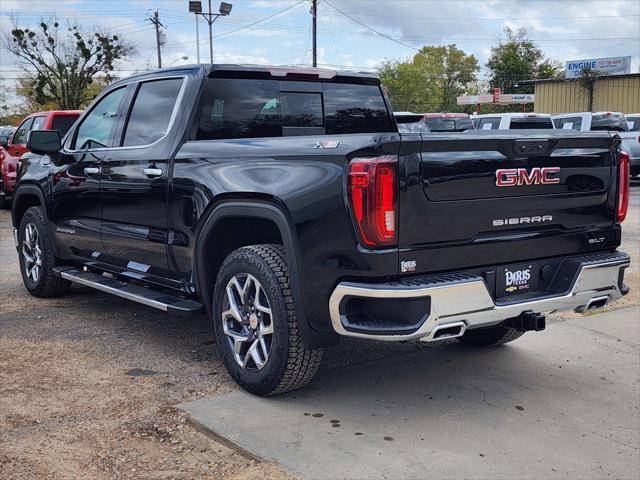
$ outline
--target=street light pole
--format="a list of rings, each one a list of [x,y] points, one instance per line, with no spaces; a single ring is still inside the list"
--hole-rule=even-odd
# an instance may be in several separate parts
[[[196,36],[196,48],[197,62],[199,65],[200,61],[200,55],[199,34],[199,20],[197,12],[195,15]]]
[[[213,63],[213,45],[212,24],[220,17],[229,15],[232,9],[232,4],[224,2],[221,2],[219,9],[219,13],[213,13],[211,10],[211,0],[208,0],[208,12],[203,14],[201,1],[197,0],[191,0],[189,3],[189,11],[196,13],[196,40],[198,64],[200,60],[198,24],[197,16],[202,15],[208,23],[209,37],[210,63]]]

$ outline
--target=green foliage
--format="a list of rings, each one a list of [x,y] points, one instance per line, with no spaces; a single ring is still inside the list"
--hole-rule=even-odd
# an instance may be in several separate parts
[[[424,46],[411,60],[403,61],[385,61],[377,72],[380,78],[394,109],[414,112],[457,111],[456,97],[463,94],[474,86],[479,68],[477,59],[472,55],[468,55],[454,45],[446,46]]]
[[[85,105],[97,93],[92,86],[94,79],[98,78],[107,83],[113,80],[114,63],[134,52],[133,47],[116,36],[104,31],[87,31],[71,23],[64,29],[57,21],[41,22],[36,30],[18,27],[14,19],[13,29],[5,40],[8,50],[18,57],[21,66],[27,73],[27,81],[19,86],[20,92],[32,103],[60,109],[78,109]]]
[[[500,38],[498,45],[491,48],[491,55],[486,65],[491,71],[490,83],[492,87],[500,87],[503,93],[533,93],[533,85],[515,85],[522,81],[527,80],[556,77],[559,73],[560,65],[556,62],[546,59],[542,51],[528,38],[526,29],[522,28],[515,32],[508,27],[504,27],[505,38]]]

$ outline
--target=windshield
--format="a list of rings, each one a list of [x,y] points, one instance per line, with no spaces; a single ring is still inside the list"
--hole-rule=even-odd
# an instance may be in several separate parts
[[[640,116],[636,116],[630,117],[632,116],[627,116],[627,122],[629,131],[640,131]]]
[[[626,119],[624,115],[618,114],[611,114],[607,115],[595,115],[592,117],[591,130],[594,131],[627,131],[629,130]]]

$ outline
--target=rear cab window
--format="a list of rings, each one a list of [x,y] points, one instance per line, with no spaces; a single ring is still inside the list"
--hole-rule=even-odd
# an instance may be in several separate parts
[[[490,130],[499,129],[500,124],[501,120],[500,117],[488,117],[479,119],[478,127],[477,128],[481,130]]]
[[[556,129],[573,130],[580,131],[582,124],[582,117],[567,117],[565,118],[559,118],[553,119],[554,124]]]
[[[395,131],[379,85],[337,84],[317,82],[296,82],[267,79],[249,79],[216,78],[207,80],[195,140],[274,137],[311,134],[315,135],[380,132]]]
[[[552,120],[548,117],[538,118],[533,117],[529,117],[519,118],[515,117],[510,119],[510,129],[553,129],[554,127]]]
[[[75,122],[80,115],[54,115],[52,122],[52,129],[57,130],[60,134],[61,139],[68,131]]]
[[[627,116],[627,122],[629,131],[640,131],[640,116],[636,116],[630,117],[632,116]]]
[[[590,131],[628,131],[629,129],[626,118],[622,115],[616,114],[604,114],[602,115],[593,115],[591,123]]]
[[[450,118],[425,118],[425,121],[429,129],[436,132],[457,132],[474,129],[471,119],[463,117],[452,117]]]

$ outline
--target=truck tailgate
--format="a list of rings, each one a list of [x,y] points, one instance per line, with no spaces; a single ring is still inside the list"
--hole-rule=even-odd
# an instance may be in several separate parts
[[[516,132],[473,132],[445,135],[423,134],[419,155],[414,154],[403,157],[404,181],[401,185],[399,204],[399,233],[400,261],[417,261],[418,271],[437,271],[457,265],[465,267],[504,263],[610,248],[615,245],[615,201],[616,159],[613,139],[608,132],[548,132],[520,130]]]

